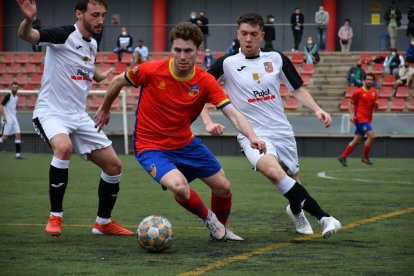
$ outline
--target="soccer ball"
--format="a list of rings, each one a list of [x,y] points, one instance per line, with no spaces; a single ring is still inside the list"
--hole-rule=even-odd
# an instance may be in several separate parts
[[[171,223],[165,218],[161,216],[157,215],[151,215],[142,220],[139,225],[136,234],[138,241],[139,245],[144,249],[150,252],[160,252],[171,247],[173,240],[173,228]]]

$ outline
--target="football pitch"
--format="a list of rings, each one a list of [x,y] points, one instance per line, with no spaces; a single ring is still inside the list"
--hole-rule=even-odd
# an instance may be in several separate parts
[[[246,240],[241,243],[212,242],[201,220],[189,213],[176,203],[169,191],[165,192],[141,168],[132,156],[120,156],[124,166],[120,192],[113,214],[119,223],[135,232],[139,222],[148,215],[158,214],[167,218],[173,224],[175,236],[172,249],[161,253],[148,253],[140,248],[135,237],[93,236],[91,230],[96,214],[98,198],[97,189],[100,172],[98,168],[74,155],[70,163],[69,182],[64,201],[65,212],[62,237],[58,238],[48,237],[44,232],[49,210],[48,187],[48,170],[51,159],[50,154],[27,154],[27,160],[14,160],[14,154],[0,152],[0,275],[58,275],[62,274],[113,275],[347,275],[414,275],[414,159],[385,159],[373,158],[374,166],[365,165],[355,158],[348,159],[349,167],[342,167],[335,158],[301,158],[301,182],[325,210],[342,222],[343,229],[326,241],[320,237],[321,228],[314,217],[307,215],[316,234],[304,236],[296,233],[293,225],[285,213],[287,200],[277,192],[275,187],[260,174],[253,171],[244,157],[218,157],[233,187],[233,206],[229,227]],[[210,191],[202,182],[196,181],[191,184],[209,207]]]

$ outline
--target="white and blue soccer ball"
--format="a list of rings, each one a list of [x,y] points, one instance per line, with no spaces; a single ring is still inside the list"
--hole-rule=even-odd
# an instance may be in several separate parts
[[[151,215],[142,220],[139,225],[136,234],[138,241],[139,245],[144,249],[150,252],[161,252],[164,250],[172,247],[173,239],[173,228],[171,223],[165,218],[159,215]]]

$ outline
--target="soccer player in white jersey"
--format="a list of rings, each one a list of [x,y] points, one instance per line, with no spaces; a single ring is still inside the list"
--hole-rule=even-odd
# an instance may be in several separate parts
[[[99,83],[111,73],[111,69],[104,72],[96,71],[94,65],[97,49],[96,40],[92,39],[91,34],[101,32],[107,7],[106,0],[78,0],[75,10],[77,20],[75,25],[38,30],[31,28],[31,23],[37,12],[36,2],[31,0],[16,0],[25,18],[20,25],[18,32],[19,37],[33,44],[47,46],[44,70],[41,87],[33,115],[33,121],[36,130],[48,143],[54,152],[49,171],[49,192],[51,208],[50,217],[45,229],[47,234],[58,237],[62,234],[63,208],[63,199],[68,181],[68,168],[73,148],[85,159],[91,161],[102,169],[98,191],[99,197],[99,204],[96,220],[92,229],[92,234],[119,235],[134,235],[134,233],[124,228],[111,219],[111,212],[118,196],[122,165],[106,135],[96,130],[93,121],[86,112],[86,101],[93,79]]]
[[[243,135],[238,134],[238,140],[246,156],[254,168],[266,176],[289,201],[286,211],[295,224],[297,232],[304,234],[313,234],[313,230],[303,211],[304,210],[317,218],[322,227],[322,236],[327,239],[341,228],[340,222],[325,212],[300,183],[298,173],[299,167],[296,143],[292,128],[285,115],[280,94],[280,82],[283,81],[288,88],[297,99],[313,110],[317,118],[328,128],[332,123],[330,115],[319,107],[306,89],[302,87],[303,82],[289,59],[278,51],[264,52],[259,49],[264,36],[263,28],[264,24],[262,17],[256,13],[247,13],[239,16],[237,35],[241,46],[240,51],[232,55],[219,58],[208,71],[218,79],[222,77],[225,84],[225,88],[232,102],[239,111],[244,114],[258,136],[266,142],[267,148],[267,154],[261,154],[249,149],[249,144]],[[201,115],[207,131],[213,135],[220,135],[224,129],[222,125],[213,123],[205,107]]]
[[[21,154],[21,135],[20,126],[16,116],[17,105],[18,101],[18,82],[11,82],[11,93],[7,94],[3,99],[0,105],[0,114],[2,118],[1,123],[2,121],[2,127],[0,133],[1,134],[0,139],[0,147],[8,138],[8,136],[15,135],[15,148],[16,152],[15,159],[25,159]]]

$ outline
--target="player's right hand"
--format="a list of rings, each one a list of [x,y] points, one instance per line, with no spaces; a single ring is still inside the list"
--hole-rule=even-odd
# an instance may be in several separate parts
[[[108,124],[110,119],[110,111],[105,111],[100,107],[96,113],[94,117],[95,124],[95,128],[97,128],[97,131],[100,132],[104,126]]]
[[[206,131],[213,136],[219,136],[223,134],[225,129],[226,128],[222,125],[217,123],[213,123],[206,125]]]
[[[255,149],[258,149],[260,153],[261,154],[265,154],[267,150],[266,147],[266,143],[263,141],[257,138],[250,140],[250,146]]]

